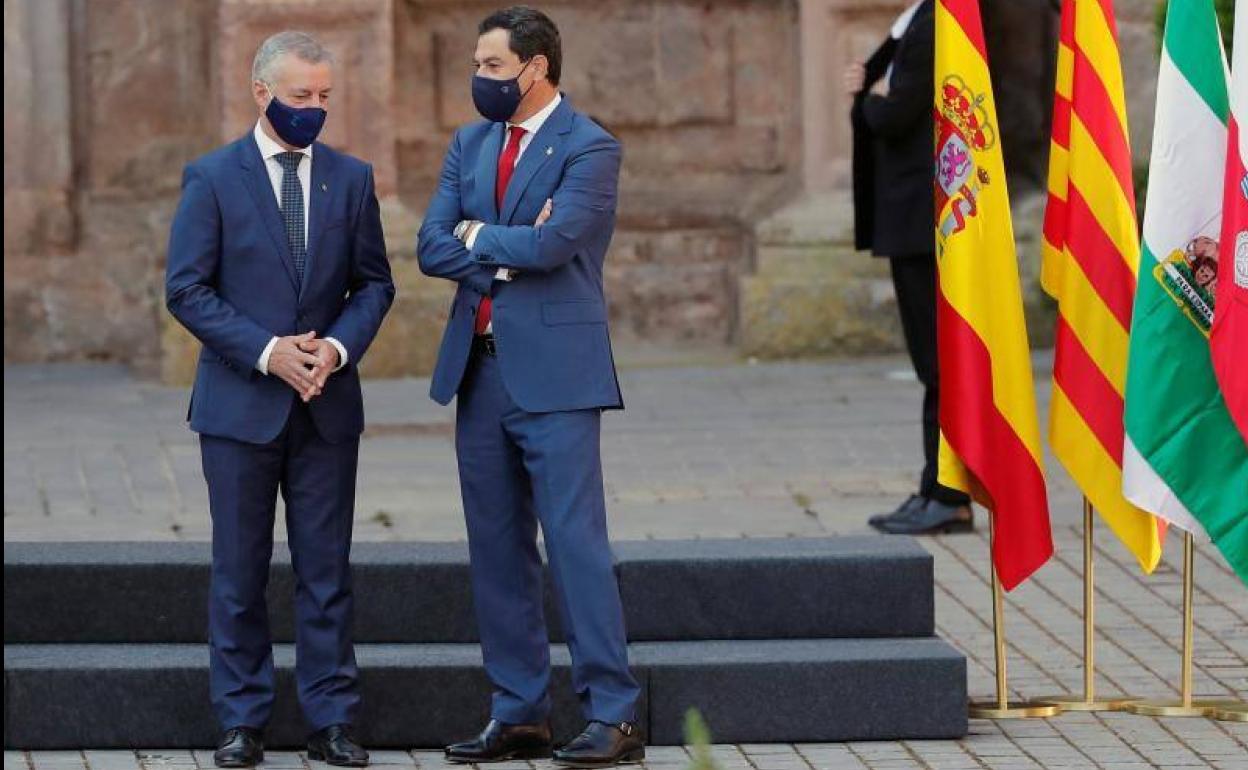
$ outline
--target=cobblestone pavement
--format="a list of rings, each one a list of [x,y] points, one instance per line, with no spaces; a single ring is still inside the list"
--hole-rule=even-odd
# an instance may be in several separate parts
[[[918,464],[918,390],[902,359],[633,369],[621,373],[628,410],[608,415],[603,429],[611,531],[615,539],[798,536],[864,532],[866,515],[892,507],[912,489]],[[186,391],[135,382],[119,367],[69,366],[7,367],[5,372],[4,525],[5,540],[203,540],[210,534],[196,438],[184,428]],[[715,746],[721,770],[808,770],[932,768],[1215,768],[1248,770],[1248,725],[1199,719],[1152,719],[1130,714],[1069,714],[1048,720],[971,722],[971,734],[962,741],[911,741],[811,745]],[[425,379],[366,383],[369,428],[362,443],[355,537],[360,540],[452,540],[464,538],[451,441],[453,412],[427,401]],[[1181,543],[1170,536],[1163,563],[1152,576],[1142,576],[1126,550],[1102,526],[1097,529],[1098,688],[1100,692],[1164,698],[1176,696],[1180,653]],[[1082,521],[1078,495],[1051,457],[1047,464],[1057,555],[1031,580],[1006,598],[1010,687],[1019,699],[1079,690],[1082,682]],[[986,528],[981,515],[978,534],[923,539],[935,559],[937,631],[967,655],[970,692],[981,697],[993,693],[993,654]],[[1248,593],[1210,545],[1200,545],[1196,566],[1194,687],[1197,695],[1248,697]],[[158,767],[211,767],[211,756],[200,752],[144,750],[133,752],[5,752],[5,770],[134,770]],[[375,751],[374,764],[441,769],[440,754]],[[676,770],[690,759],[681,748],[653,748],[647,767]],[[265,766],[274,770],[306,767],[301,754],[270,752]],[[1047,360],[1037,359],[1037,390],[1043,415],[1047,409]],[[527,770],[522,762],[499,770]]]

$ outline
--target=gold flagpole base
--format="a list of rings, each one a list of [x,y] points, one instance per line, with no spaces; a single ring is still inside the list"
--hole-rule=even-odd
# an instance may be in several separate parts
[[[1060,707],[1062,711],[1101,712],[1122,711],[1131,703],[1140,699],[1127,696],[1098,696],[1092,699],[1088,699],[1083,696],[1070,694],[1036,699],[1038,703],[1055,705]]]
[[[1146,716],[1161,717],[1210,717],[1215,710],[1241,705],[1238,701],[1217,699],[1203,700],[1194,699],[1187,703],[1180,699],[1174,700],[1150,701],[1140,701],[1126,705],[1126,710],[1134,714]]]
[[[1243,702],[1239,702],[1234,705],[1221,707],[1215,709],[1211,712],[1211,716],[1215,719],[1221,721],[1225,721],[1248,722],[1248,705]]]
[[[1063,709],[1056,705],[1033,702],[1007,702],[1003,708],[1000,700],[984,700],[980,701],[971,701],[968,708],[968,714],[969,718],[1004,719],[1046,718],[1059,715]]]

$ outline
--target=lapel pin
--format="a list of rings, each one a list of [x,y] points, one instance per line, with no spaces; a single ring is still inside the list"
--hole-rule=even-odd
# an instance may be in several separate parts
[[[553,147],[548,146],[545,151],[546,155],[550,156],[551,155],[553,154]]]
[[[328,188],[326,183],[321,183],[320,187],[322,191],[327,191]]]

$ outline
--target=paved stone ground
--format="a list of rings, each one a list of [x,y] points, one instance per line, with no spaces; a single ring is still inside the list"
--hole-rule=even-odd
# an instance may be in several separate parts
[[[870,361],[629,369],[622,376],[628,410],[606,417],[604,449],[612,533],[616,539],[707,537],[814,536],[865,531],[866,515],[892,506],[910,491],[918,464],[918,389],[901,358]],[[132,381],[122,369],[102,366],[5,367],[4,534],[6,540],[207,539],[210,524],[195,438],[182,426],[186,392]],[[1021,768],[1248,768],[1248,724],[1073,712],[1048,721],[975,721],[966,740],[714,747],[721,770],[779,770]],[[425,380],[368,382],[365,389],[370,426],[363,441],[355,537],[361,540],[452,540],[464,537],[451,443],[452,413],[427,401]],[[1143,577],[1125,550],[1102,528],[1097,528],[1099,690],[1162,698],[1176,695],[1180,646],[1181,542],[1171,536],[1161,568]],[[1052,459],[1048,463],[1057,555],[1035,578],[1008,596],[1009,676],[1014,697],[1032,697],[1081,688],[1082,520],[1077,493]],[[938,631],[967,654],[972,695],[993,693],[993,656],[986,528],[977,535],[924,539],[936,562]],[[1195,606],[1195,689],[1198,695],[1248,697],[1248,592],[1210,545],[1198,548]],[[133,752],[5,752],[5,770],[134,770],[158,767],[211,767],[211,756],[199,752],[144,750]],[[440,769],[441,756],[424,752],[375,752],[375,764]],[[657,770],[677,770],[690,760],[680,748],[656,748],[646,765]],[[265,766],[278,770],[306,767],[301,754],[271,752]],[[1039,358],[1037,390],[1042,410],[1047,409],[1047,360]],[[523,763],[497,770],[527,770]]]

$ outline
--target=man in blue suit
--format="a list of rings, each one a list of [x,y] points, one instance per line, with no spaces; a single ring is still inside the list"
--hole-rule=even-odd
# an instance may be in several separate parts
[[[313,731],[308,743],[309,757],[345,767],[367,765],[367,755],[350,732],[360,701],[352,638],[352,590],[349,559],[359,438],[364,426],[358,367],[394,297],[370,165],[314,141],[325,119],[332,78],[330,53],[306,33],[282,32],[263,42],[253,63],[253,95],[260,114],[254,129],[238,140],[188,164],[170,238],[166,282],[168,309],[202,344],[189,411],[190,428],[199,433],[213,525],[213,557],[209,608],[210,686],[213,708],[225,732],[214,758],[220,767],[248,767],[263,759],[263,735],[274,701],[274,669],[264,593],[272,551],[276,495],[280,490],[286,505],[286,526],[296,581],[296,678],[301,707]]]
[[[431,396],[444,405],[458,394],[456,446],[472,563],[475,604],[486,669],[495,688],[489,724],[475,739],[446,747],[452,762],[479,762],[551,756],[549,642],[543,614],[542,566],[535,538],[541,525],[573,666],[573,681],[588,725],[581,734],[553,753],[557,764],[575,767],[600,767],[644,758],[644,744],[635,723],[639,686],[629,671],[623,614],[607,534],[599,439],[601,410],[623,408],[609,341],[603,283],[603,261],[615,227],[620,144],[558,92],[562,56],[558,31],[547,15],[519,6],[492,14],[481,24],[475,56],[474,103],[485,118],[456,132],[419,235],[418,256],[423,272],[458,283],[432,383]]]

